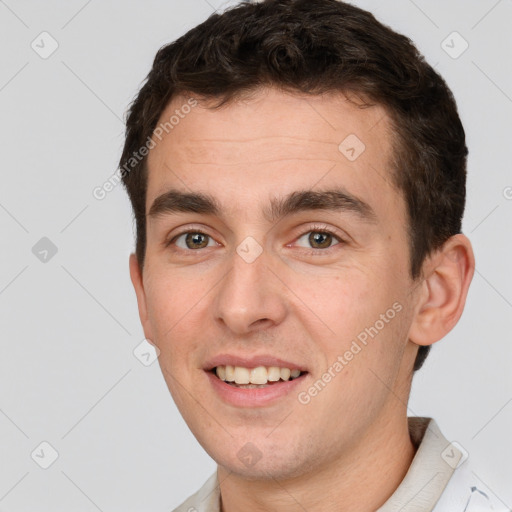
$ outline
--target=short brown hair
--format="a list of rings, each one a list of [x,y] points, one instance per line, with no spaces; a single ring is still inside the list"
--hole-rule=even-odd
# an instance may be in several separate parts
[[[122,178],[132,204],[136,225],[136,253],[139,264],[143,269],[146,246],[146,225],[145,206],[148,174],[145,157],[135,161],[133,157],[151,136],[164,109],[173,98],[180,94],[193,94],[206,99],[218,99],[217,108],[263,86],[272,86],[285,91],[315,94],[330,92],[352,92],[365,99],[363,107],[376,103],[385,107],[393,124],[392,182],[404,194],[408,214],[407,225],[410,248],[410,273],[413,279],[420,277],[423,260],[454,234],[460,233],[465,203],[466,165],[467,150],[464,131],[453,95],[443,79],[424,59],[410,39],[377,21],[371,13],[338,0],[265,0],[258,3],[242,3],[220,14],[213,14],[207,20],[158,51],[151,70],[128,112],[126,127],[126,140],[120,163]],[[421,367],[429,351],[429,346],[419,348],[413,370]]]

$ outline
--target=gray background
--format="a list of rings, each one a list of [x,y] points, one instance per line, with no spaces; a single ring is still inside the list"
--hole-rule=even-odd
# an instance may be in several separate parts
[[[156,363],[146,367],[132,353],[144,338],[128,273],[128,256],[133,247],[131,209],[120,185],[99,202],[91,193],[114,173],[123,143],[123,113],[149,70],[156,50],[228,4],[213,0],[126,1],[72,0],[46,1],[0,0],[0,120],[2,184],[0,188],[0,312],[2,353],[0,363],[0,511],[169,511],[195,490],[214,471],[214,463],[201,449],[178,414]],[[478,477],[508,506],[512,506],[512,448],[509,438],[512,425],[511,336],[512,300],[511,243],[512,177],[510,162],[512,97],[511,48],[512,4],[511,0],[395,1],[359,0],[354,3],[373,12],[382,21],[412,38],[429,62],[442,73],[456,96],[470,147],[467,210],[463,229],[474,244],[477,268],[463,317],[454,330],[434,348],[424,368],[414,379],[409,415],[434,416],[447,437],[466,448]],[[60,46],[45,60],[30,46],[33,41],[39,51],[50,51],[52,40],[39,34],[46,30]],[[60,455],[47,470],[40,467],[52,454],[42,443],[49,442]],[[46,236],[58,249],[40,260],[47,243]],[[465,43],[457,36],[445,39],[456,30],[470,47],[455,59]]]

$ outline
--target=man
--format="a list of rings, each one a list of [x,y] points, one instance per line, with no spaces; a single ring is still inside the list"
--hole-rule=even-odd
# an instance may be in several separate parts
[[[336,0],[267,0],[256,4],[246,3],[212,17],[157,53],[152,69],[129,113],[121,171],[134,211],[137,229],[136,252],[130,256],[130,271],[146,338],[158,348],[160,365],[171,394],[193,434],[218,465],[217,473],[176,511],[432,511],[505,510],[472,476],[462,448],[447,441],[432,418],[407,418],[407,405],[413,373],[421,367],[431,345],[445,336],[461,317],[475,265],[470,240],[460,232],[464,208],[467,147],[455,102],[443,79],[426,63],[409,40],[377,22],[370,13]]]

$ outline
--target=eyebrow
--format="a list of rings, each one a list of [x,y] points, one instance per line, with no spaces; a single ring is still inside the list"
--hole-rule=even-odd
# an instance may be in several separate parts
[[[360,220],[370,223],[377,223],[377,216],[371,206],[366,202],[342,189],[330,189],[318,191],[304,190],[295,191],[281,198],[272,198],[269,207],[264,209],[263,215],[270,222],[274,222],[287,216],[310,210],[321,210],[337,212],[350,212],[356,214]],[[221,216],[222,208],[219,202],[213,196],[203,193],[187,193],[172,189],[160,195],[154,200],[148,214],[150,218],[182,212],[217,216]]]

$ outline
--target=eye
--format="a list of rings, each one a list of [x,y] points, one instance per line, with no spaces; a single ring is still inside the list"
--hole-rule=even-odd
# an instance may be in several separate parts
[[[209,246],[215,246],[216,242],[208,235],[199,231],[188,231],[175,236],[169,243],[168,245],[174,244],[181,249],[186,250],[193,250],[202,249]]]
[[[302,247],[312,249],[312,252],[319,251],[325,252],[332,247],[340,244],[344,242],[342,238],[324,226],[313,226],[313,230],[303,233],[300,237],[296,239],[296,244]],[[170,241],[166,243],[166,246],[175,245],[179,250],[186,251],[195,251],[209,247],[214,247],[219,245],[211,236],[200,231],[195,231],[189,230],[176,235]]]
[[[302,241],[310,246],[301,245],[304,247],[320,250],[328,249],[335,245],[338,245],[344,241],[341,238],[329,230],[325,228],[315,228],[315,230],[309,231],[305,233],[297,239],[297,243]],[[337,241],[337,243],[333,243],[333,241]]]

